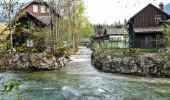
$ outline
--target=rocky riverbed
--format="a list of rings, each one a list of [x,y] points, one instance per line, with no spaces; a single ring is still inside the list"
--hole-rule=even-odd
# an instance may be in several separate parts
[[[125,74],[129,74],[142,76],[157,77],[170,77],[170,60],[164,56],[164,58],[160,58],[156,56],[158,55],[147,55],[129,56],[119,57],[115,57],[105,54],[101,54],[93,53],[92,56],[92,62],[93,64],[96,68],[105,72],[118,73]],[[167,57],[169,56],[167,55],[166,55]]]
[[[64,66],[68,61],[69,60],[64,57],[58,58],[54,56],[46,55],[48,54],[38,53],[17,53],[13,55],[12,59],[9,58],[11,57],[6,57],[8,58],[1,61],[1,66],[3,66],[7,69],[24,70],[52,70],[60,68]]]

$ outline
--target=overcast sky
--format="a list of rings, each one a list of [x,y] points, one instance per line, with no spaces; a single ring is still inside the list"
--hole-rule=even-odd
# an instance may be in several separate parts
[[[86,8],[86,14],[89,18],[90,22],[94,24],[102,24],[104,23],[111,24],[120,20],[123,23],[125,18],[128,19],[144,7],[148,4],[151,3],[158,7],[159,3],[162,2],[165,4],[170,3],[170,0],[138,0],[84,0]]]
[[[125,17],[127,20],[141,9],[147,5],[147,4],[151,3],[158,7],[159,3],[162,2],[165,4],[170,3],[170,0],[84,0],[86,9],[86,15],[87,15],[89,19],[92,24],[102,24],[106,23],[107,24],[111,24],[120,20],[122,22],[124,22]],[[27,0],[25,1],[29,1],[31,0]],[[25,0],[21,0],[23,1]]]

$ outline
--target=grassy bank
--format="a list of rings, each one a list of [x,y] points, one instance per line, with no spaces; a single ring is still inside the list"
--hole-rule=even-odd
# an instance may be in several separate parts
[[[116,57],[132,56],[136,56],[145,55],[151,54],[154,55],[159,54],[158,49],[154,48],[148,49],[143,49],[129,48],[110,48],[106,47],[108,48],[101,46],[97,45],[93,45],[92,47],[96,53],[101,54],[105,54],[110,55]]]

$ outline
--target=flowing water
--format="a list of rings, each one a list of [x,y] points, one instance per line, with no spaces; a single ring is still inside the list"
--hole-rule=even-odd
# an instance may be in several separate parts
[[[105,73],[99,71],[94,68],[90,63],[90,58],[91,50],[85,47],[80,47],[77,54],[71,56],[72,61],[68,63],[65,67],[59,70],[40,72],[14,72],[8,71],[0,73],[0,89],[2,90],[5,84],[13,83],[17,83],[21,84],[20,90],[14,90],[8,93],[0,93],[0,97],[4,100],[16,100],[17,98],[15,94],[20,93],[24,93],[23,90],[26,89],[32,89],[32,92],[24,95],[18,99],[25,100],[170,100],[170,79],[148,78],[137,77],[121,75]]]

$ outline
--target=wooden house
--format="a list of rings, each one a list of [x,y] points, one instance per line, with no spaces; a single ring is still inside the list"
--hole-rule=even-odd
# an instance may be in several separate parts
[[[50,26],[51,22],[50,17],[50,12],[53,13],[54,17],[55,18],[59,18],[59,14],[54,9],[50,11],[50,7],[48,3],[42,0],[43,1],[37,0],[33,0],[33,1],[26,3],[21,9],[17,15],[16,13],[16,17],[15,15],[14,19],[18,19],[18,22],[21,22],[21,24],[25,24],[25,22],[33,22],[33,24],[36,24],[34,25],[40,27],[45,26]]]
[[[107,29],[103,29],[102,34],[100,33],[101,34],[97,33],[99,34],[96,33],[94,39],[95,43],[98,43],[100,45],[113,45],[111,44],[115,45],[114,48],[125,48],[125,42],[128,41],[127,38],[128,40],[127,36],[128,38],[128,33],[126,29],[124,28],[105,28]]]
[[[21,46],[25,46],[25,44],[29,47],[33,48],[40,52],[43,52],[45,49],[45,37],[38,34],[49,32],[48,31],[48,30],[45,32],[40,30],[48,28],[53,29],[57,28],[58,26],[57,22],[60,17],[55,8],[50,7],[49,3],[46,2],[42,0],[34,0],[32,1],[27,3],[21,6],[17,13],[16,14],[12,19],[10,25],[7,25],[7,26],[0,34],[4,33],[5,31],[9,29],[9,26],[14,27],[12,28],[16,30],[12,30],[13,34],[12,32],[13,47],[16,48]],[[8,40],[12,39],[10,34],[5,38]],[[32,34],[32,32],[36,33],[37,34]]]
[[[30,30],[31,29],[30,27],[34,28],[35,30],[47,27],[55,27],[56,23],[54,23],[55,21],[51,19],[50,13],[53,14],[53,19],[57,20],[60,16],[59,15],[56,11],[56,10],[52,8],[50,10],[50,7],[48,3],[42,0],[34,0],[32,1],[27,3],[21,6],[20,9],[16,15],[12,18],[11,25],[12,27],[16,25],[17,24],[17,26],[15,28],[13,35],[13,42],[15,46],[15,43],[18,44],[18,42],[22,44],[22,43],[27,41],[25,40],[32,34]],[[7,27],[2,33],[8,29],[9,29],[9,24]],[[7,38],[8,39],[10,38],[10,34]],[[26,30],[21,30],[24,28]]]
[[[162,29],[160,27],[160,22],[164,21],[168,21],[166,20],[170,19],[170,15],[165,12],[164,11],[163,3],[160,3],[159,8],[158,8],[152,4],[149,4],[136,14],[129,19],[128,23],[128,27],[129,41],[130,47],[135,48],[159,48],[158,44],[159,40],[159,37],[161,37],[163,33],[162,34]]]
[[[119,40],[122,41],[126,39],[127,39],[128,33],[126,29],[124,28],[114,28],[110,29],[107,29],[107,34],[109,37],[110,42],[111,41],[115,41]]]
[[[60,17],[58,13],[57,13],[55,9],[51,8],[53,9],[50,11],[50,8],[49,4],[46,2],[42,0],[34,0],[32,1],[27,3],[21,6],[17,14],[12,18],[11,25],[13,26],[15,24],[20,24],[19,28],[20,27],[28,28],[28,26],[31,26],[27,24],[31,24],[33,28],[39,27],[37,28],[46,27],[50,27],[50,25],[54,26],[55,25],[52,20],[51,22],[50,12],[53,14],[53,19],[56,19]],[[8,29],[9,26],[8,25],[6,29]],[[1,32],[7,31],[5,30]],[[17,29],[16,31],[18,31]]]

